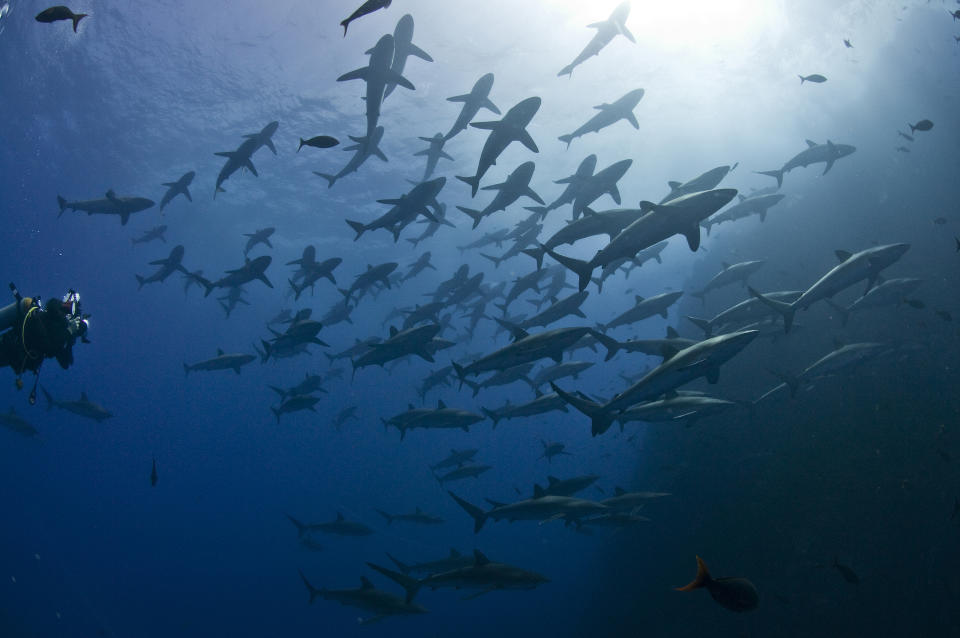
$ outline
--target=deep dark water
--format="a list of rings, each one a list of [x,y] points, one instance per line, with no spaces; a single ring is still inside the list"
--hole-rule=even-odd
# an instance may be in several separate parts
[[[644,129],[618,128],[581,138],[566,153],[554,138],[581,124],[592,105],[625,92],[603,82],[628,44],[619,40],[564,79],[551,77],[585,43],[588,33],[579,22],[549,51],[549,64],[525,57],[513,25],[446,34],[425,5],[397,6],[355,22],[344,40],[335,25],[353,5],[309,14],[302,3],[282,7],[292,18],[281,21],[246,5],[247,19],[192,23],[174,2],[152,12],[94,3],[75,40],[67,24],[35,25],[33,3],[11,3],[0,38],[4,59],[0,97],[4,123],[0,155],[5,277],[47,297],[75,285],[92,313],[92,345],[78,347],[76,367],[65,373],[47,364],[40,381],[58,398],[75,399],[82,390],[117,413],[102,425],[26,403],[24,393],[0,382],[0,393],[41,431],[36,442],[0,430],[3,521],[0,530],[0,636],[281,635],[319,631],[329,634],[656,636],[958,635],[956,563],[960,518],[951,520],[958,482],[957,324],[934,313],[944,309],[960,320],[957,304],[957,59],[941,9],[880,3],[869,14],[898,13],[891,38],[872,32],[852,39],[858,51],[884,41],[860,66],[795,54],[830,77],[820,94],[801,93],[785,112],[758,91],[732,111],[721,93],[715,109],[672,110],[670,66],[647,49],[637,83],[649,92],[635,111]],[[822,164],[789,172],[783,201],[761,225],[755,218],[717,226],[696,255],[674,237],[661,265],[648,264],[625,281],[618,274],[584,305],[591,324],[628,308],[633,295],[698,289],[727,261],[770,260],[750,282],[760,290],[803,289],[836,263],[833,251],[904,241],[912,248],[888,275],[924,278],[921,310],[904,305],[860,313],[845,327],[823,302],[798,315],[795,335],[757,341],[723,367],[716,387],[699,380],[687,387],[738,400],[752,400],[778,382],[766,369],[797,371],[843,342],[907,342],[919,346],[824,380],[792,400],[781,394],[749,412],[705,418],[688,429],[671,423],[634,424],[591,439],[586,418],[572,411],[455,432],[412,432],[402,441],[379,421],[419,402],[413,389],[428,372],[448,362],[403,364],[390,375],[372,368],[330,383],[316,415],[285,415],[278,426],[266,407],[276,398],[265,384],[293,385],[305,372],[329,369],[323,355],[184,378],[181,365],[226,351],[250,351],[268,319],[292,302],[282,294],[287,267],[307,243],[345,259],[336,276],[342,286],[367,264],[396,259],[403,269],[416,256],[402,238],[396,247],[379,230],[355,243],[342,218],[370,219],[386,210],[369,202],[404,192],[424,168],[413,137],[447,130],[457,110],[435,107],[489,70],[498,73],[492,96],[502,111],[527,95],[544,94],[544,106],[530,126],[542,152],[509,151],[482,183],[497,183],[522,160],[538,162],[534,188],[549,202],[583,155],[597,151],[601,167],[628,156],[636,162],[622,186],[624,205],[663,197],[666,179],[687,179],[716,164],[742,162],[721,185],[748,191],[774,182],[749,171],[773,169],[802,148],[804,137],[857,144],[858,151],[821,178]],[[579,535],[561,523],[488,522],[480,535],[425,469],[451,449],[471,446],[495,469],[478,480],[446,486],[471,501],[512,500],[548,475],[602,474],[599,485],[672,492],[642,511],[654,521],[639,528]],[[440,557],[452,546],[543,572],[553,581],[531,592],[495,592],[467,602],[448,590],[417,595],[431,614],[357,627],[358,610],[323,600],[310,607],[297,568],[319,587],[357,587],[362,574],[395,594],[401,591],[363,563]],[[384,104],[386,165],[374,159],[330,190],[309,172],[341,167],[347,153],[292,153],[300,134],[362,135],[361,89],[334,83],[406,11],[417,19],[415,41],[437,59],[432,67],[411,58],[405,72],[418,86],[414,95],[392,95]],[[443,197],[458,228],[424,242],[441,269],[361,304],[353,320],[320,333],[338,352],[358,338],[386,334],[381,319],[395,305],[412,304],[465,261],[493,282],[529,273],[533,261],[520,256],[498,268],[453,247],[523,217],[517,204],[471,233],[456,204],[483,207],[453,175],[472,174],[483,137],[471,130],[448,143],[457,163],[438,164],[448,181]],[[277,290],[248,286],[250,303],[227,320],[214,300],[183,292],[179,276],[137,292],[132,274],[182,242],[189,266],[213,275],[240,264],[241,233],[276,224],[270,276]],[[160,220],[155,208],[121,228],[115,220],[56,213],[55,196],[95,197],[108,188],[160,198],[159,184],[195,168],[194,204],[177,200]],[[695,574],[695,554],[704,558],[714,576],[748,576],[760,589],[760,608],[742,616],[718,607],[705,592],[676,593]],[[222,151],[274,118],[280,121],[277,158],[262,149],[254,158],[261,177],[235,174],[215,201],[209,198]],[[746,296],[734,286],[711,293],[705,306],[688,295],[669,314],[614,333],[618,339],[660,337],[668,324],[690,337],[701,336],[683,315],[709,316]],[[332,520],[339,511],[376,529],[362,539],[321,537],[321,553],[300,548],[285,512],[312,521]],[[598,364],[580,380],[559,384],[608,396],[623,387],[616,372],[636,372],[659,361],[627,353],[604,365],[602,351],[574,355]],[[481,392],[434,390],[425,399],[476,409],[531,398],[520,385]],[[410,513],[416,506],[447,519],[439,528],[387,526],[373,509]],[[907,154],[894,153],[895,130],[924,116],[937,123]],[[791,31],[822,30],[830,7],[812,6],[789,14]],[[456,356],[504,345],[488,321]],[[130,247],[129,239],[157,223],[169,223],[168,243]],[[339,297],[325,281],[301,305],[321,314]],[[564,441],[575,455],[544,462],[539,439]],[[297,43],[323,28],[322,54],[296,55]],[[352,403],[360,418],[334,433],[326,421]],[[450,79],[443,59],[481,50]],[[603,244],[592,240],[561,252],[586,257]],[[830,565],[835,557],[860,577],[852,586]],[[793,59],[770,64],[793,82]],[[158,459],[159,484],[149,488],[150,459]],[[837,297],[848,304],[862,292],[862,282]]]

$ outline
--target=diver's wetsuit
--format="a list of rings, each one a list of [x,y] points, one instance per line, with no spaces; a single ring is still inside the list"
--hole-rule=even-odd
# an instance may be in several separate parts
[[[56,358],[62,368],[67,369],[73,362],[72,347],[76,338],[70,333],[66,311],[61,303],[55,299],[50,299],[42,309],[38,307],[28,308],[14,326],[0,336],[0,367],[10,366],[18,376],[27,370],[37,371],[45,358]]]

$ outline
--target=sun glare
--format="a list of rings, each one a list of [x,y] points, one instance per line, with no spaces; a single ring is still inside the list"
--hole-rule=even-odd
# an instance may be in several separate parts
[[[682,49],[690,53],[734,46],[742,42],[755,39],[774,25],[782,14],[782,3],[777,0],[632,0],[626,26],[637,40],[650,47],[668,50]],[[605,20],[620,3],[584,3],[579,0],[547,0],[552,4],[563,6],[573,20],[587,24]]]

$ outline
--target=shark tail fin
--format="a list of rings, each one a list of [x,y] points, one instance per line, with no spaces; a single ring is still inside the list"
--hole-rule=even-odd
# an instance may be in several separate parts
[[[471,189],[471,195],[475,196],[479,188],[479,176],[468,177],[462,176],[455,176],[460,180],[470,185]]]
[[[393,562],[400,572],[404,574],[408,574],[411,570],[410,566],[402,562],[387,552],[388,558]]]
[[[766,297],[748,285],[749,293],[768,306],[782,315],[784,320],[785,333],[789,333],[793,322],[795,311],[795,305],[773,300]]]
[[[138,290],[141,290],[143,286],[145,283],[145,278],[135,273],[135,277],[138,282]]]
[[[473,220],[473,224],[472,228],[474,229],[477,227],[484,216],[483,212],[478,210],[469,208],[462,206],[456,206],[459,210],[467,215]]]
[[[495,429],[500,419],[499,415],[495,412],[489,409],[481,407],[480,409],[482,413],[488,417],[493,423],[492,429]]]
[[[462,499],[449,490],[448,494],[473,518],[475,523],[474,528],[475,533],[477,533],[481,530],[487,519],[487,514],[478,507]]]
[[[711,577],[707,568],[707,567],[701,558],[697,555],[696,559],[697,563],[697,573],[695,579],[687,585],[676,588],[676,591],[691,591],[705,586],[711,581]]]
[[[298,570],[298,571],[303,582],[309,593],[310,597],[309,603],[312,604],[318,596],[322,594],[322,591],[316,588],[309,582],[305,576],[302,571]]]
[[[460,382],[460,389],[465,381],[465,371],[463,367],[453,361],[451,365],[452,365],[457,376]]]
[[[599,331],[593,331],[593,336],[606,348],[607,352],[605,359],[606,362],[612,359],[621,348],[621,344],[613,338],[606,335]]]
[[[782,169],[775,169],[777,170],[763,171],[757,171],[758,174],[766,175],[772,177],[776,179],[778,184],[778,188],[782,187],[783,175],[784,173]]]
[[[89,14],[80,13],[82,14],[75,14],[71,17],[73,24],[73,30],[75,34],[77,31],[78,25],[81,19],[88,16]]]
[[[323,178],[328,181],[328,188],[332,187],[337,180],[337,177],[333,175],[322,173],[315,171],[313,171],[315,175],[319,176]]]
[[[368,562],[367,565],[372,569],[380,573],[400,585],[406,592],[406,603],[411,603],[419,590],[422,583],[417,579],[403,573],[396,572],[387,568]]]
[[[525,249],[520,252],[527,255],[535,259],[537,263],[537,268],[538,270],[542,269],[544,255],[546,254],[545,249],[541,248],[534,248],[530,249]]]
[[[68,207],[68,203],[63,197],[58,194],[57,197],[57,201],[59,206],[59,210],[58,219]]]
[[[297,529],[298,533],[298,538],[303,538],[308,531],[308,526],[288,514],[284,515],[294,524]]]
[[[781,380],[789,389],[791,398],[794,398],[799,388],[800,380],[794,375],[771,369],[770,368],[769,372]]]
[[[686,316],[687,321],[688,320],[699,328],[704,331],[705,338],[710,338],[712,335],[712,325],[709,320],[692,316]]]
[[[566,143],[568,149],[573,139],[573,135],[571,134],[564,134],[566,135],[562,135],[557,138],[561,141]]]
[[[589,283],[594,268],[588,262],[560,255],[538,243],[538,247],[548,254],[562,265],[578,275],[578,280],[579,290],[583,291]]]
[[[378,509],[376,509],[377,512],[387,520],[387,525],[392,524],[394,517],[393,515],[387,513],[382,510]]]
[[[366,225],[360,222],[358,222],[347,219],[346,222],[356,233],[354,241],[358,240],[366,230]]]
[[[562,77],[563,75],[567,75],[572,77],[572,72],[574,67],[573,63],[564,67],[557,75],[558,77]]]

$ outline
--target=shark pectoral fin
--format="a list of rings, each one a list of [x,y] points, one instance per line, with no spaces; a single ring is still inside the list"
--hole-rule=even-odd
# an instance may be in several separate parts
[[[616,204],[621,205],[621,196],[618,189],[615,184],[608,192],[614,200]]]
[[[277,155],[277,152],[273,142],[272,139],[267,139],[264,144],[271,150],[274,155]]]
[[[542,205],[545,205],[545,203],[539,195],[531,188],[527,187],[524,192],[524,196],[525,195],[530,198]]]
[[[500,126],[500,121],[487,121],[485,122],[474,122],[470,123],[470,126],[478,129],[485,130],[495,130]]]
[[[695,225],[681,232],[686,239],[691,250],[695,252],[699,249],[701,237],[700,236],[700,230],[698,225]]]
[[[635,116],[632,112],[631,112],[624,116],[624,117],[635,129],[639,129],[639,125],[638,121]]]
[[[625,37],[632,43],[636,43],[635,37],[633,35],[627,28],[624,24],[620,24],[619,29],[620,33]]]
[[[362,67],[362,68],[351,71],[344,74],[338,77],[337,80],[338,82],[359,79],[366,80],[369,74],[369,67]]]
[[[823,175],[827,174],[832,167],[834,163],[834,158],[832,158],[827,161],[826,166],[822,174]]]
[[[378,148],[376,148],[371,152],[375,155],[382,161],[386,162],[390,161],[388,159],[382,151]]]
[[[244,161],[244,166],[256,177],[258,177],[258,174],[250,158],[247,158],[245,162]]]
[[[129,213],[125,213],[121,214],[121,225],[126,225],[129,220]]]
[[[183,191],[188,201],[193,202],[192,197],[189,191],[185,186]]]
[[[485,108],[499,115],[502,112],[496,106],[489,98],[485,98],[480,105],[481,108]]]
[[[410,55],[413,55],[428,62],[434,62],[433,58],[427,53],[415,45],[411,43],[409,45],[409,51]]]
[[[411,90],[415,90],[415,86],[411,82],[405,78],[400,74],[400,73],[390,70],[392,71],[387,72],[386,77],[389,83],[390,82]]]
[[[530,135],[526,130],[522,130],[519,135],[517,139],[527,148],[535,153],[540,152],[536,144],[533,139]]]
[[[222,157],[229,158],[228,159],[233,157],[235,153],[233,152],[215,152],[214,155]]]

